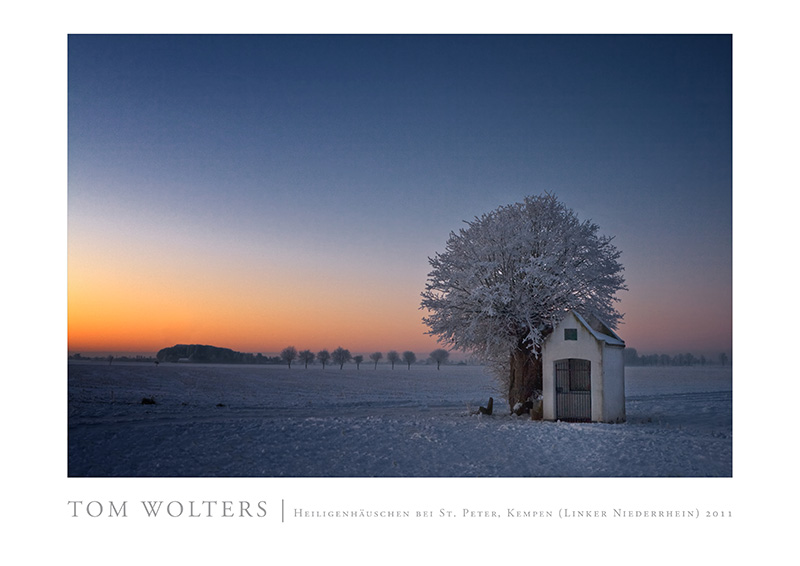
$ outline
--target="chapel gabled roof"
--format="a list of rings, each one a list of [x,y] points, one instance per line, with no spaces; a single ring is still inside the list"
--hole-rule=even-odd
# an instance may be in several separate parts
[[[572,313],[578,320],[593,336],[596,340],[605,342],[610,345],[621,346],[625,347],[625,342],[605,323],[595,315],[588,315],[589,321],[573,309]]]

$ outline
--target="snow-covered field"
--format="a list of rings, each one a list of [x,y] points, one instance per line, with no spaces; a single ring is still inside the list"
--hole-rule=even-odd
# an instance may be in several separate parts
[[[525,477],[732,476],[732,368],[713,366],[651,368],[626,367],[627,423],[614,425],[533,421],[508,414],[507,405],[484,368],[473,366],[399,366],[392,370],[387,364],[338,367],[227,366],[176,364],[70,362],[68,368],[68,472],[70,476],[380,477]],[[494,416],[473,414],[491,395],[496,399]],[[156,404],[142,404],[142,398],[153,398]]]

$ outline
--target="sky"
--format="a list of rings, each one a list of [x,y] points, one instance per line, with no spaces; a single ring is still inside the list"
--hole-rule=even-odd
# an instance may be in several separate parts
[[[730,35],[565,36],[547,35],[338,35],[132,36],[70,35],[68,41],[68,223],[67,258],[68,348],[71,353],[152,353],[178,343],[207,344],[273,355],[288,345],[315,350],[343,346],[355,354],[394,349],[426,354],[439,346],[423,324],[419,305],[431,258],[466,220],[533,194],[553,193],[583,220],[592,219],[620,248],[628,290],[620,293],[621,337],[640,353],[732,354],[732,47]]]

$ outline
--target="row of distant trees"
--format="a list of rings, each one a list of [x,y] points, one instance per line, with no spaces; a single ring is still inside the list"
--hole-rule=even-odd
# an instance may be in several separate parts
[[[238,352],[227,348],[195,344],[189,345],[179,344],[159,351],[155,357],[98,356],[90,357],[76,353],[69,356],[70,360],[91,361],[115,361],[217,363],[242,364],[287,364],[290,368],[294,362],[302,363],[305,367],[316,362],[322,363],[323,369],[330,364],[336,364],[342,369],[345,363],[354,362],[359,370],[366,358],[362,355],[352,355],[349,350],[339,347],[331,352],[325,349],[315,353],[308,349],[300,351],[293,346],[286,347],[278,356],[265,356],[260,353],[256,354]],[[400,352],[391,349],[386,355],[386,359],[393,369],[396,364],[405,363],[408,367],[417,362],[417,355],[411,351]],[[449,359],[449,351],[442,349],[437,349],[430,353],[429,361],[437,364],[437,369]],[[373,352],[368,357],[375,367],[384,357],[383,352]]]
[[[635,348],[626,348],[623,353],[625,366],[681,366],[704,365],[721,365],[725,366],[731,364],[730,359],[726,353],[721,353],[717,356],[708,358],[704,355],[696,356],[691,353],[684,353],[672,355],[664,354],[657,354],[639,355]]]
[[[325,349],[315,353],[308,349],[299,351],[293,345],[283,349],[280,354],[280,358],[290,369],[295,360],[303,364],[306,369],[316,361],[322,364],[322,368],[331,363],[338,365],[341,370],[345,363],[351,362],[355,363],[358,370],[365,359],[363,355],[352,355],[348,349],[339,347],[331,352]],[[401,361],[407,365],[408,369],[417,361],[417,355],[411,351],[405,351],[401,353],[395,350],[390,350],[385,356],[392,369]],[[437,364],[437,369],[449,359],[449,351],[442,349],[437,349],[430,353],[430,359]],[[383,352],[377,351],[369,354],[368,358],[374,365],[374,369],[377,369],[377,365],[384,357]]]
[[[81,361],[128,362],[178,361],[259,364],[287,364],[291,368],[292,363],[298,361],[306,367],[318,361],[324,367],[332,363],[339,365],[341,370],[345,363],[354,362],[359,370],[360,365],[366,361],[363,355],[351,355],[350,351],[341,347],[330,353],[326,348],[316,353],[307,349],[299,351],[293,346],[286,347],[278,356],[265,356],[260,353],[254,354],[235,352],[231,350],[205,346],[200,347],[179,345],[159,351],[156,357],[140,356],[84,356],[79,353],[71,354],[68,359]],[[653,354],[639,355],[635,348],[626,348],[623,353],[625,366],[657,366],[730,365],[731,361],[728,355],[724,352],[715,357],[697,356],[691,353],[671,355],[665,354]],[[416,353],[409,351],[399,352],[392,350],[386,353],[385,359],[393,367],[402,362],[410,368],[417,360]],[[437,365],[437,369],[449,360],[449,351],[442,349],[437,349],[430,353],[428,360]],[[373,352],[368,357],[376,369],[379,362],[385,358],[383,352]]]

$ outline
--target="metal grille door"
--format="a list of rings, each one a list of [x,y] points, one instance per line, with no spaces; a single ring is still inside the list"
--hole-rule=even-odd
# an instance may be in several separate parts
[[[556,419],[566,421],[591,421],[591,361],[582,359],[563,359],[555,362],[556,392]]]

